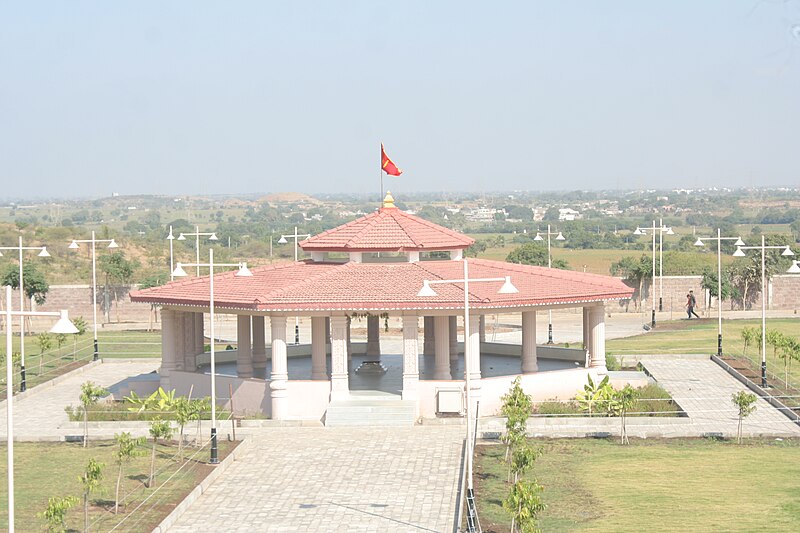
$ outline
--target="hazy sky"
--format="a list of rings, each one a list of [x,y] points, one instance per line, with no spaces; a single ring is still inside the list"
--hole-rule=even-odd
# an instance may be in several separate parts
[[[59,196],[104,196],[111,193],[196,194],[220,193],[378,191],[380,140],[405,174],[384,180],[393,192],[796,185],[800,179],[800,0],[540,1],[245,2],[155,1],[0,1],[0,197]]]

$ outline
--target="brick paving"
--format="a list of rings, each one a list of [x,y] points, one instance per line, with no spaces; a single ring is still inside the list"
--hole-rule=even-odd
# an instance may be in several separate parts
[[[692,423],[682,430],[689,430],[696,434],[709,433],[720,433],[728,437],[735,436],[738,423],[737,411],[730,400],[733,393],[748,389],[710,359],[688,359],[666,358],[641,362],[653,376],[672,396],[687,413]],[[756,411],[744,421],[743,433],[748,436],[800,436],[800,427],[764,400],[759,397]]]
[[[236,461],[187,511],[169,531],[174,532],[214,531],[247,532],[453,532],[464,426],[419,426],[410,428],[271,428],[247,437],[253,440],[241,459]]]
[[[111,360],[98,365],[83,372],[72,376],[52,387],[42,386],[31,389],[26,397],[14,400],[14,430],[15,440],[33,440],[59,438],[68,435],[82,434],[81,430],[61,427],[69,420],[64,408],[69,405],[75,406],[79,405],[80,387],[86,380],[107,388],[131,376],[150,372],[160,367],[160,359],[132,359],[130,360]],[[6,420],[6,401],[0,403],[0,419]],[[6,426],[4,422],[0,428],[0,437],[6,438]],[[90,435],[99,435],[98,430],[93,430]],[[108,436],[113,436],[113,428]]]

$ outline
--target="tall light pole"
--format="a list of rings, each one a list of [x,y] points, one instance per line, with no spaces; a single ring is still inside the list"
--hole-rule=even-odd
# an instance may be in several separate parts
[[[18,275],[18,283],[20,311],[24,311],[24,306],[25,296],[23,276],[24,269],[23,266],[23,251],[30,250],[32,251],[39,250],[38,257],[51,257],[45,246],[37,247],[25,247],[22,243],[22,238],[20,235],[17,247],[0,247],[0,250],[15,250],[18,251],[19,270]],[[23,392],[27,390],[26,378],[25,355],[25,329],[24,325],[25,317],[20,315],[19,329],[20,337],[20,362],[21,366],[20,373],[20,391]],[[4,254],[0,251],[0,257]]]
[[[92,297],[93,319],[93,343],[94,349],[93,356],[93,360],[97,361],[99,356],[98,341],[97,312],[97,291],[96,268],[96,243],[108,243],[107,248],[112,249],[118,248],[119,246],[114,239],[96,239],[95,231],[91,231],[91,239],[83,240],[77,240],[73,239],[71,243],[68,247],[70,249],[78,249],[80,243],[87,243],[91,244],[92,269]]]
[[[552,268],[551,241],[551,236],[555,235],[555,240],[560,241],[565,241],[565,238],[561,232],[551,232],[551,226],[548,224],[546,233],[544,233],[547,237],[547,244],[548,268]],[[548,340],[547,344],[553,344],[552,323],[552,311],[548,309]],[[533,241],[543,241],[542,233],[538,231]]]
[[[761,275],[762,281],[761,294],[762,312],[761,353],[762,358],[761,367],[761,387],[767,388],[766,366],[766,305],[767,293],[765,259],[767,250],[772,250],[783,249],[782,256],[794,256],[794,254],[788,245],[782,246],[775,245],[771,246],[765,245],[765,238],[762,233],[760,246],[738,246],[733,256],[738,257],[746,257],[744,250],[761,250]],[[800,269],[795,261],[787,272],[792,273],[797,273]]]
[[[740,247],[746,245],[740,237],[721,237],[721,229],[718,227],[716,237],[706,237],[698,238],[694,245],[700,247],[704,246],[703,240],[716,240],[717,244],[717,257],[718,291],[717,295],[718,299],[718,344],[717,355],[721,358],[723,354],[722,343],[723,336],[722,331],[722,290],[721,267],[721,242],[724,240],[735,240],[735,246]]]
[[[173,275],[174,267],[174,261],[173,242],[175,238],[173,234],[173,228],[171,224],[169,227],[169,233],[166,238],[169,243],[170,265],[170,281],[174,281],[174,273]]]
[[[219,240],[215,232],[199,232],[199,226],[195,226],[195,232],[180,233],[177,239],[181,241],[186,240],[186,236],[195,236],[196,244],[195,248],[196,250],[196,264],[200,264],[200,236],[208,237],[208,240],[213,241]],[[198,266],[196,271],[196,275],[199,276],[200,274],[200,267]],[[171,227],[170,229],[170,235],[171,233]],[[172,241],[169,242],[172,244]]]
[[[25,312],[23,308],[19,311],[12,311],[12,292],[10,286],[6,286],[6,302],[5,319],[6,329],[6,358],[7,402],[6,406],[7,412],[7,468],[8,490],[8,533],[14,533],[14,449],[13,426],[13,370],[12,345],[12,316],[29,317],[60,317],[55,325],[50,329],[50,333],[61,334],[76,334],[78,330],[68,317],[68,310],[63,310],[56,312]]]
[[[239,277],[251,277],[252,274],[247,267],[246,263],[214,263],[213,252],[213,248],[209,248],[209,263],[202,263],[186,264],[185,266],[205,267],[209,267],[209,298],[210,332],[210,369],[211,391],[211,415],[212,419],[211,438],[210,463],[215,464],[219,463],[218,454],[216,403],[215,336],[215,315],[214,292],[214,267],[238,267],[239,269],[235,275]],[[179,262],[172,274],[177,277],[183,277],[187,276],[182,264]]]
[[[473,480],[473,462],[474,444],[472,440],[472,409],[470,376],[471,372],[471,359],[469,307],[469,283],[484,282],[504,282],[497,293],[504,294],[519,293],[511,282],[510,276],[494,278],[482,278],[470,279],[468,271],[468,260],[463,258],[463,279],[445,280],[424,280],[422,289],[417,293],[417,297],[433,297],[438,295],[430,286],[434,284],[463,284],[464,304],[464,338],[465,378],[466,414],[467,479],[467,502],[474,501]],[[470,508],[467,519],[468,531],[477,531],[475,522],[477,517]]]
[[[637,227],[633,234],[636,235],[646,235],[648,230],[652,233],[652,279],[651,290],[652,294],[651,299],[652,314],[651,319],[651,327],[656,327],[656,311],[655,298],[656,276],[655,260],[656,240],[656,231],[659,235],[659,297],[658,310],[663,312],[663,234],[674,235],[672,227],[663,226],[663,221],[660,219],[658,228],[654,219],[653,221],[652,228],[641,227]]]
[[[312,236],[309,234],[298,234],[298,229],[295,225],[293,234],[285,235],[282,234],[279,240],[278,239],[278,244],[284,244],[288,243],[287,238],[290,238],[294,240],[294,261],[297,262],[298,260],[298,246],[299,238],[309,238]],[[295,345],[299,344],[299,320],[297,316],[295,318]]]

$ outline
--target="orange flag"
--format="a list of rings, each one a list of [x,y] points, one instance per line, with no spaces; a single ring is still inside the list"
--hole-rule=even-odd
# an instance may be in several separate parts
[[[381,169],[389,175],[396,176],[401,175],[403,171],[395,165],[393,161],[386,155],[383,143],[381,143]]]

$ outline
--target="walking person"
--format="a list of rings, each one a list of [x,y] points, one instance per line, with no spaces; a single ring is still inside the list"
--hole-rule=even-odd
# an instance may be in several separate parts
[[[700,318],[694,310],[696,306],[696,299],[691,289],[687,295],[687,307],[688,319],[691,319],[693,314],[698,319]]]

